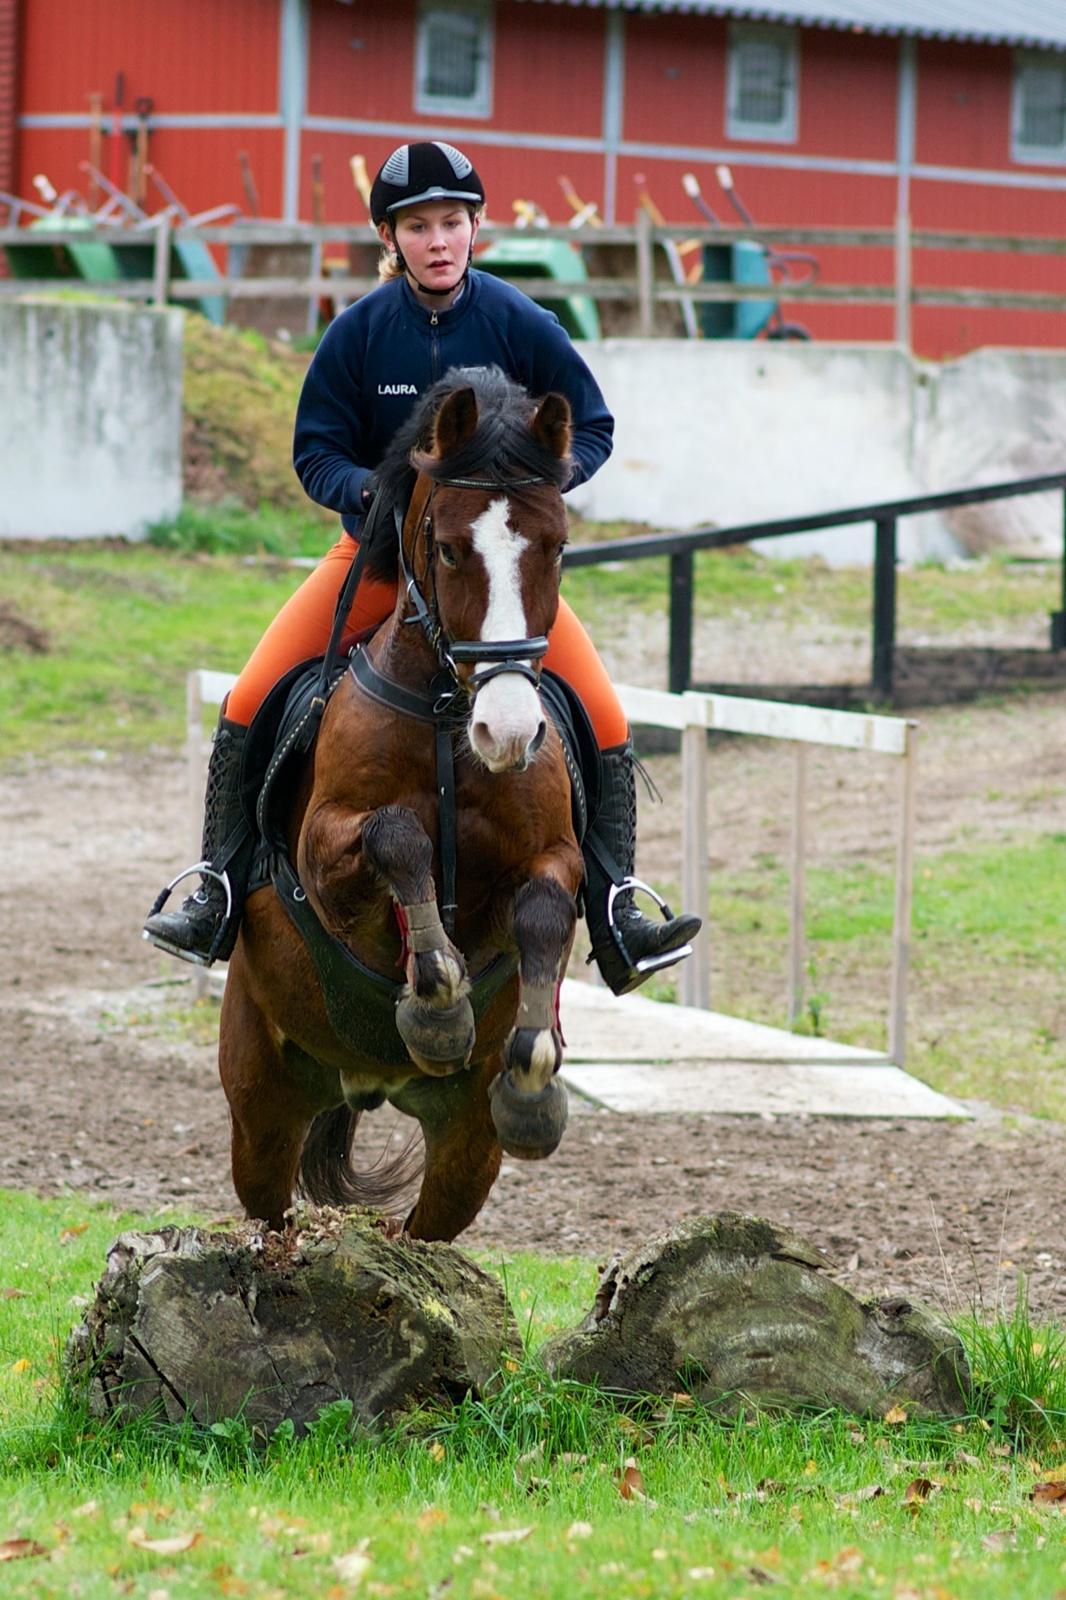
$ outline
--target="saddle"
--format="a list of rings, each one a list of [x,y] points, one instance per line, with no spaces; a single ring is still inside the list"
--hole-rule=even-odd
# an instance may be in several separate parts
[[[288,814],[298,776],[316,740],[325,704],[347,673],[352,672],[364,688],[368,688],[365,639],[323,679],[323,657],[299,663],[277,683],[253,720],[243,751],[241,789],[246,818],[257,841],[247,893],[272,883],[280,902],[303,939],[319,977],[331,1026],[340,1041],[391,1065],[402,1065],[409,1058],[395,1026],[395,1008],[404,984],[370,969],[324,927],[306,896],[288,852]],[[588,716],[577,694],[556,675],[544,670],[540,682],[541,699],[559,734],[570,779],[573,826],[580,845],[598,808],[600,776],[599,751]],[[471,978],[470,1000],[477,1021],[517,969],[517,956],[504,952]],[[432,713],[432,699],[420,703]]]

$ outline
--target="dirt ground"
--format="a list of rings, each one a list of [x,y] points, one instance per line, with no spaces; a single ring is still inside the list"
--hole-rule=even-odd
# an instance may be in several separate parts
[[[228,1171],[228,1120],[210,1042],[192,1043],[174,1013],[187,997],[186,970],[140,942],[139,924],[156,889],[182,862],[189,829],[184,771],[174,756],[118,757],[99,752],[93,761],[0,775],[4,873],[0,877],[0,1185],[53,1194],[71,1191],[127,1208],[182,1207],[227,1216],[235,1207]],[[691,1214],[726,1209],[759,1212],[809,1234],[856,1290],[910,1293],[957,1311],[975,1304],[989,1311],[1025,1271],[1035,1312],[1066,1317],[1066,1249],[1061,1241],[1066,1182],[1066,1128],[981,1107],[965,1124],[703,1116],[628,1117],[595,1110],[573,1097],[571,1123],[560,1150],[546,1164],[507,1163],[486,1209],[462,1241],[473,1248],[536,1249],[600,1259]],[[1045,696],[1012,706],[929,713],[923,720],[919,831],[923,848],[1062,826],[1062,742],[1066,697]],[[787,837],[789,765],[763,745],[734,739],[712,755],[713,854],[736,863],[781,846]],[[825,758],[812,804],[812,850],[860,854],[891,844],[894,824],[891,763],[849,768],[847,803],[841,805],[836,759]],[[652,765],[669,802],[642,821],[641,866],[667,869],[676,849],[676,761],[660,757]],[[408,1124],[385,1109],[364,1120],[360,1166],[405,1138]]]

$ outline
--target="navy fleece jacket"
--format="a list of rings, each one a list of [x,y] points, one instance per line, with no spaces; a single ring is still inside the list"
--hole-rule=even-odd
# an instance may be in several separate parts
[[[422,393],[453,367],[497,365],[537,398],[555,390],[568,398],[573,414],[573,486],[591,477],[612,452],[613,420],[594,378],[556,318],[512,286],[494,276],[471,270],[460,301],[447,310],[432,314],[417,301],[404,278],[392,280],[346,309],[328,328],[308,370],[297,411],[294,442],[294,466],[304,489],[313,500],[340,513],[347,532],[357,535],[362,519],[361,488],[368,474],[380,463],[392,438]]]

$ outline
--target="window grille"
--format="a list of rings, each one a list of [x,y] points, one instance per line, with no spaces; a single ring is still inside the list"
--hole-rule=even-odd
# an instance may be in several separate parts
[[[1032,158],[1042,154],[1053,159],[1066,159],[1066,58],[1052,54],[1020,56],[1016,64],[1015,83],[1015,150]]]
[[[422,5],[419,16],[416,62],[416,86],[415,109],[421,111],[445,111],[474,116],[488,116],[491,109],[492,18],[489,5],[475,0],[468,3],[440,4]]]
[[[789,141],[796,139],[797,46],[794,31],[783,28],[758,28],[738,26],[730,30],[727,81],[727,136],[734,138],[753,138]]]

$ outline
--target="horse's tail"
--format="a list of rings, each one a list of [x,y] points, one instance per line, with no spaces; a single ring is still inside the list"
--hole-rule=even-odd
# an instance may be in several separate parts
[[[384,1151],[366,1173],[356,1173],[351,1166],[351,1152],[361,1112],[343,1104],[317,1116],[312,1123],[305,1140],[298,1171],[298,1188],[301,1195],[317,1204],[339,1206],[360,1206],[389,1211],[421,1179],[424,1168],[424,1153],[417,1129],[397,1156],[388,1160]]]

